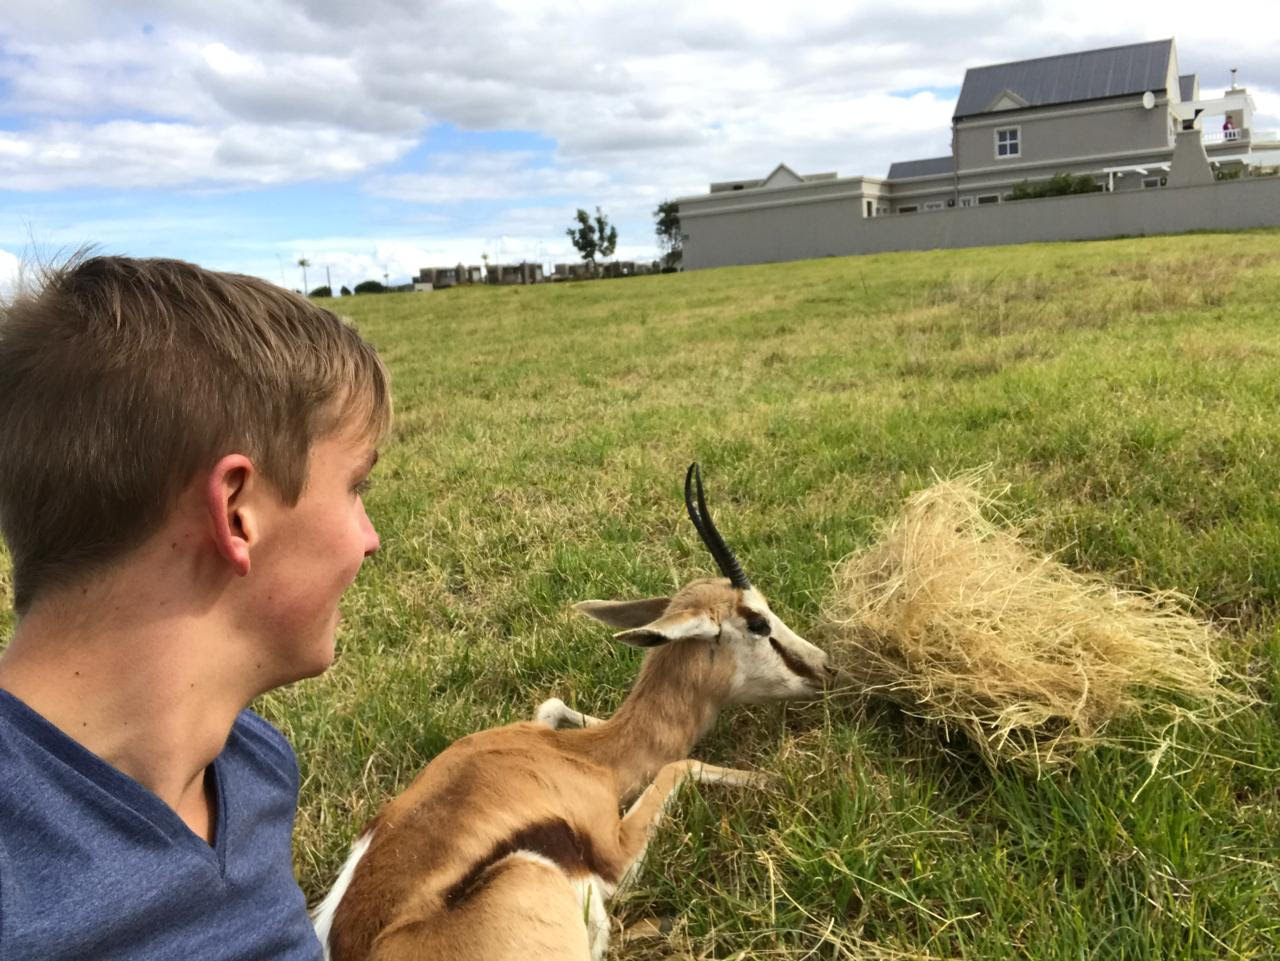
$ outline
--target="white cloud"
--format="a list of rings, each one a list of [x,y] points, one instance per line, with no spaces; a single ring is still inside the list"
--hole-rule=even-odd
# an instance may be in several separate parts
[[[232,124],[217,130],[192,124],[114,120],[102,123],[52,122],[17,133],[0,131],[0,183],[10,190],[54,190],[78,187],[148,188],[202,185],[261,185],[284,184],[351,175],[394,160],[412,146],[412,140],[318,127],[276,129],[263,124]]]
[[[21,261],[17,256],[4,249],[0,248],[0,303],[15,292],[20,277],[21,267]]]
[[[111,6],[53,0],[39,9],[17,3],[0,17],[0,73],[10,84],[4,111],[34,118],[37,131],[9,134],[31,144],[31,167],[54,158],[52,170],[16,170],[19,189],[100,182],[119,186],[111,138],[96,128],[125,120],[145,124],[187,123],[167,131],[194,144],[153,151],[161,183],[173,183],[177,169],[189,169],[189,181],[278,182],[288,171],[248,156],[244,141],[281,139],[296,148],[330,150],[340,136],[357,141],[337,163],[297,161],[298,180],[376,169],[439,121],[465,128],[532,130],[558,143],[562,168],[611,169],[619,155],[644,155],[650,181],[662,176],[676,154],[695,154],[703,169],[733,165],[745,176],[784,158],[797,167],[836,166],[843,172],[879,172],[926,136],[945,144],[949,103],[889,97],[890,91],[959,85],[967,66],[1061,51],[1067,36],[1073,49],[1178,34],[1182,68],[1223,77],[1228,59],[1259,89],[1280,89],[1280,72],[1263,31],[1241,34],[1232,24],[1262,17],[1269,4],[1234,6],[1232,22],[1205,20],[1198,5],[1166,4],[1158,16],[1097,1],[1051,6],[999,0],[994,5],[907,2],[810,8],[802,18],[771,17],[774,6],[754,2],[656,3],[589,10],[569,3],[376,2],[354,11],[336,0],[270,0],[215,4],[172,1],[159,10],[139,2]],[[60,152],[40,136],[53,117],[78,124],[79,153]],[[330,134],[310,143],[296,133],[308,127]],[[425,197],[439,192],[429,178],[413,189]]]
[[[610,182],[609,174],[602,170],[559,164],[547,165],[540,154],[529,151],[494,151],[435,155],[427,162],[427,169],[421,172],[372,177],[366,187],[374,195],[427,204],[452,204],[475,200],[499,200],[517,195],[521,197],[538,197],[571,194],[605,188]]]
[[[890,162],[948,153],[952,99],[944,90],[960,86],[965,67],[1175,35],[1182,71],[1198,71],[1206,93],[1226,87],[1232,65],[1259,102],[1258,126],[1280,127],[1280,69],[1268,31],[1239,28],[1273,20],[1272,2],[1249,0],[1232,5],[1230,17],[1206,18],[1202,3],[1172,2],[1154,10],[1089,0],[1066,5],[1018,0],[909,1],[810,6],[802,16],[779,16],[776,4],[755,0],[659,1],[587,7],[568,0],[372,0],[356,6],[341,0],[169,0],[164,3],[50,0],[7,4],[0,12],[0,120],[0,184],[22,191],[286,185],[315,180],[352,180],[376,201],[448,211],[445,222],[430,229],[451,240],[415,239],[414,254],[451,260],[501,234],[525,256],[558,243],[573,206],[603,205],[631,244],[652,246],[652,207],[661,199],[703,191],[710,180],[762,176],[781,160],[801,172],[884,175]],[[466,131],[527,131],[554,145],[544,150],[485,150],[462,141],[434,150],[428,132],[441,123]],[[478,230],[458,220],[464,204],[510,202],[510,230]],[[388,167],[422,144],[412,169]],[[353,263],[372,270],[379,255],[366,249]],[[541,226],[521,210],[547,206]]]

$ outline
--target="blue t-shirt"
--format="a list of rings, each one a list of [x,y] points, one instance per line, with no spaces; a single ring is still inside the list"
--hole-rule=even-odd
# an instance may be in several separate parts
[[[212,767],[216,798],[214,846],[199,837],[157,796],[71,739],[9,693],[0,690],[0,961],[233,961],[319,961],[322,955],[291,867],[291,836],[299,783],[296,759],[285,738],[262,718],[244,710]]]

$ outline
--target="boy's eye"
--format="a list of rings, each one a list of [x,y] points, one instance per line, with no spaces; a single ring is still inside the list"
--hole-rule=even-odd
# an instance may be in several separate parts
[[[746,619],[746,623],[748,630],[757,635],[764,636],[770,633],[769,621],[764,617],[757,614],[753,614]]]
[[[360,481],[353,487],[353,491],[355,494],[362,495],[369,491],[372,486],[372,478],[367,477]]]

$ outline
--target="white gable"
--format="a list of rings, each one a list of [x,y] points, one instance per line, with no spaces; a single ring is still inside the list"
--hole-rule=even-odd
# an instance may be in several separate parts
[[[803,183],[803,179],[793,171],[784,163],[780,163],[766,179],[761,186],[765,188],[788,186]]]
[[[996,111],[1018,109],[1028,106],[1028,102],[1017,94],[1005,88],[987,108],[988,111]]]

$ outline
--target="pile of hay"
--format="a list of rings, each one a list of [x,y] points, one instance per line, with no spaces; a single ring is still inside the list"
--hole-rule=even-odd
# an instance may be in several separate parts
[[[835,597],[827,610],[829,642],[842,667],[860,684],[891,696],[911,712],[966,734],[988,762],[1015,761],[1041,768],[1068,760],[1077,749],[1104,741],[1104,728],[1121,717],[1136,714],[1165,725],[1178,717],[1210,723],[1230,696],[1220,681],[1225,669],[1216,654],[1221,638],[1212,626],[1193,615],[1190,600],[1172,592],[1142,594],[1120,590],[1099,578],[1077,574],[1051,558],[1035,554],[1019,540],[1017,529],[1000,520],[999,502],[979,490],[986,477],[980,472],[942,481],[912,496],[875,545],[844,560],[836,571]]]

